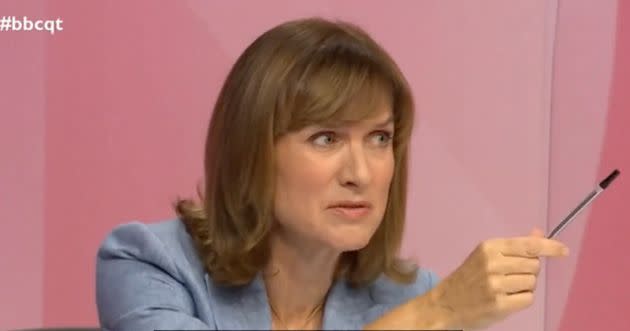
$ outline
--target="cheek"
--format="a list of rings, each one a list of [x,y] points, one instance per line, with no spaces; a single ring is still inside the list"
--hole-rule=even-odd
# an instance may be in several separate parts
[[[327,170],[326,166],[320,163],[319,166],[314,166],[314,163],[308,164],[301,163],[295,166],[288,171],[283,171],[278,177],[277,182],[277,189],[282,191],[285,198],[294,200],[299,198],[305,200],[305,202],[323,198],[322,195],[330,183],[331,177],[331,172]]]
[[[376,163],[375,168],[374,175],[374,184],[376,189],[383,194],[388,194],[394,172],[394,167],[395,165],[393,155],[392,156],[381,161]]]
[[[307,223],[311,220],[313,215],[319,212],[323,207],[325,203],[324,199],[331,179],[331,172],[325,164],[309,162],[299,162],[299,163],[288,165],[284,168],[279,170],[276,182],[275,206],[276,216],[279,222],[283,223],[302,224]]]

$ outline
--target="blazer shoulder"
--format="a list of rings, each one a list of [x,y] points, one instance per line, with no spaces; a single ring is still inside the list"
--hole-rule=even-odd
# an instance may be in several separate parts
[[[148,224],[136,221],[116,226],[106,237],[98,249],[98,260],[117,259],[124,259],[139,260],[156,266],[166,271],[173,276],[177,276],[181,272],[193,272],[204,273],[203,268],[191,239],[181,221],[177,219]]]
[[[105,238],[98,251],[96,265],[96,301],[101,325],[104,329],[117,330],[190,329],[212,329],[215,321],[207,294],[203,270],[189,260],[193,253],[191,241],[182,224],[176,221],[169,221],[151,224],[133,222],[117,226]]]

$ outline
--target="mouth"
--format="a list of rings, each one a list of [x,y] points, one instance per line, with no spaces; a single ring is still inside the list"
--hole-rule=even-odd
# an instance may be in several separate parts
[[[370,203],[363,201],[354,202],[350,201],[340,201],[332,204],[329,208],[335,214],[344,218],[349,219],[359,219],[364,217],[368,215],[372,207]]]

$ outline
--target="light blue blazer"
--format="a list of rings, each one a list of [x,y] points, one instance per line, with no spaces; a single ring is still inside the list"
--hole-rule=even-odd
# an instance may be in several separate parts
[[[181,221],[173,220],[148,225],[136,222],[119,226],[107,237],[98,251],[96,271],[96,300],[101,327],[106,330],[200,329],[206,330],[271,329],[271,320],[264,284],[260,275],[246,286],[228,288],[215,284],[205,271],[197,255],[190,237]],[[323,329],[360,329],[394,307],[431,289],[438,281],[437,275],[427,270],[421,269],[414,284],[402,285],[395,283],[385,276],[379,278],[370,285],[362,288],[352,288],[343,281],[336,281],[329,292],[323,315]]]

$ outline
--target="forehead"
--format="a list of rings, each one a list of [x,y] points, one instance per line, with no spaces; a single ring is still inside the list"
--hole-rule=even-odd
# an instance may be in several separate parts
[[[333,113],[329,116],[318,121],[313,121],[313,124],[323,124],[329,126],[340,126],[358,124],[382,124],[389,119],[393,120],[394,114],[391,99],[386,93],[379,93],[379,96],[372,96],[368,98],[359,98]]]
[[[360,123],[383,120],[392,112],[396,117],[394,86],[382,78],[375,76],[361,79],[350,79],[342,85],[337,84],[334,80],[321,78],[316,80],[316,84],[312,82],[294,97],[288,98],[288,102],[283,103],[275,117],[274,134],[277,137],[290,132],[299,131],[305,127],[312,126],[332,127],[346,125],[350,123]]]
[[[331,121],[326,125],[331,127],[354,126],[384,126],[389,124],[393,124],[394,120],[394,113],[389,107],[385,107],[380,109],[376,110],[367,117],[361,118],[354,118],[350,120],[345,120]]]

